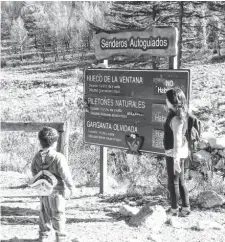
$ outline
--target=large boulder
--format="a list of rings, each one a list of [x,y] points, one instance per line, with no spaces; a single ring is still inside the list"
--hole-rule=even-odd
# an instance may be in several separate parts
[[[209,138],[209,143],[211,148],[218,149],[225,149],[225,136],[217,138]]]
[[[138,213],[139,211],[139,209],[135,207],[133,207],[126,205],[122,205],[119,209],[119,213],[124,216],[132,216]]]
[[[221,158],[215,166],[216,169],[219,170],[225,169],[225,159],[223,158]]]
[[[201,139],[197,146],[198,149],[204,150],[208,148],[209,148],[209,143],[206,139],[202,139],[202,141]]]
[[[108,187],[113,188],[117,188],[118,186],[118,184],[116,180],[112,177],[108,176],[107,179],[107,183]]]
[[[129,222],[131,225],[136,226],[144,225],[149,228],[153,231],[159,231],[162,225],[166,222],[167,216],[165,210],[162,206],[158,205],[155,205],[153,206],[149,203],[143,207],[136,215],[132,216]]]
[[[153,211],[152,215],[147,218],[145,223],[146,227],[151,228],[152,231],[156,231],[155,232],[160,230],[161,226],[165,223],[167,219],[167,215],[165,210],[162,206],[158,205],[156,205],[152,207]]]
[[[215,138],[215,134],[214,133],[209,131],[210,132],[203,132],[201,136],[202,139],[207,140],[211,138]]]
[[[193,159],[195,162],[204,163],[205,163],[210,161],[212,156],[211,155],[210,153],[204,150],[201,150],[193,154]]]
[[[216,222],[208,220],[199,220],[197,223],[197,227],[196,225],[197,230],[203,230],[214,229],[219,230],[223,229],[223,226],[220,224]]]
[[[211,190],[207,190],[199,194],[198,201],[201,206],[201,207],[208,208],[212,208],[218,206],[223,206],[221,205],[225,204],[225,197],[216,193],[216,192]]]
[[[151,204],[145,204],[147,205],[143,206],[137,214],[131,217],[130,222],[129,220],[130,225],[135,226],[139,226],[143,224],[150,215],[152,215],[153,211]]]
[[[225,149],[221,150],[219,150],[218,153],[219,155],[225,158]]]

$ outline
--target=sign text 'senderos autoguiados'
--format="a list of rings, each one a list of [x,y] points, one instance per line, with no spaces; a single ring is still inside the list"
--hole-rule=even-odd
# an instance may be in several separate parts
[[[149,38],[142,38],[138,37],[136,38],[132,37],[128,40],[129,39],[118,39],[114,37],[115,38],[111,39],[101,38],[100,43],[100,47],[102,50],[113,49],[140,49],[144,51],[145,51],[149,49],[167,49],[168,47],[169,42],[168,38],[159,36],[155,38],[150,36]]]

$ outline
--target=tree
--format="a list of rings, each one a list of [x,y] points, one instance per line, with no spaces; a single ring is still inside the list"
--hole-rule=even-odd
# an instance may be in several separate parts
[[[23,60],[23,55],[24,49],[26,45],[27,41],[27,31],[24,26],[24,23],[21,17],[18,17],[17,20],[14,20],[11,28],[10,33],[11,39],[15,45],[19,47],[20,51],[20,58],[22,62]]]
[[[94,2],[83,2],[81,6],[82,12],[81,10],[81,15],[78,21],[78,31],[81,35],[82,42],[83,42],[86,47],[90,50],[91,48],[91,41],[93,37],[93,31],[90,27],[86,21],[86,20],[90,23],[99,27],[104,28],[106,27],[105,13],[109,11],[109,7],[111,3],[103,2],[96,2],[92,1]]]
[[[39,47],[41,49],[43,62],[45,62],[46,54],[46,48],[50,43],[50,36],[49,31],[50,25],[48,13],[45,11],[43,7],[41,7],[39,12],[36,12],[33,14],[34,16],[36,27],[35,34],[37,38],[38,45],[38,49]]]
[[[154,23],[154,24],[158,24],[159,10],[160,3],[158,2],[144,1],[139,2],[135,1],[131,2],[130,1],[127,1],[123,2],[113,2],[109,14],[107,14],[108,18],[109,18],[110,26],[113,29],[137,29],[146,28],[150,26]]]
[[[65,54],[69,52],[69,49],[72,37],[72,29],[74,25],[73,19],[72,16],[74,12],[74,7],[71,5],[67,5],[60,2],[54,2],[52,6],[50,7],[48,11],[50,22],[50,32],[55,53],[55,56],[57,60],[59,57],[58,51],[59,47],[61,47],[61,51],[63,55],[63,61],[65,58]],[[64,49],[65,46],[66,52]]]
[[[41,11],[41,7],[39,4],[29,3],[29,2],[25,4],[21,11],[21,17],[23,18],[25,27],[27,29],[29,37],[34,39],[34,42],[35,48],[38,48],[37,38],[36,34],[38,29],[36,23],[35,14],[39,13]]]
[[[1,37],[2,41],[4,39],[10,38],[10,30],[13,23],[13,20],[16,20],[20,15],[21,11],[22,7],[23,9],[24,3],[23,1],[11,2],[13,1],[2,1],[1,4]]]
[[[214,2],[209,2],[208,5],[209,11],[210,9],[211,16],[210,20],[208,24],[209,31],[208,38],[209,43],[211,43],[218,54],[221,55],[221,53],[220,51],[223,45],[225,48],[225,2],[219,1],[212,1]]]

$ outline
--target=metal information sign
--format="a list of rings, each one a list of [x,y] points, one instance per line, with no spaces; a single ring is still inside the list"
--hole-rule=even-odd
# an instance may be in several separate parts
[[[84,98],[86,105],[84,128],[84,141],[88,143],[113,147],[124,148],[128,148],[126,137],[127,135],[136,134],[144,139],[140,150],[147,152],[159,153],[164,154],[163,141],[163,126],[166,119],[167,113],[165,102],[165,94],[167,90],[176,86],[180,87],[184,92],[189,101],[190,91],[190,74],[189,70],[134,70],[112,69],[87,69],[85,72],[85,86]]]

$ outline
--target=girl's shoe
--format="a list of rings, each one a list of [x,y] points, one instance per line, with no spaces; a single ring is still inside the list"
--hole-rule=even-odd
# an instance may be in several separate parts
[[[174,216],[178,216],[179,215],[179,211],[180,210],[171,208],[166,211],[167,215]]]
[[[183,207],[179,209],[179,216],[184,217],[185,217],[191,214],[191,211],[189,207]]]

